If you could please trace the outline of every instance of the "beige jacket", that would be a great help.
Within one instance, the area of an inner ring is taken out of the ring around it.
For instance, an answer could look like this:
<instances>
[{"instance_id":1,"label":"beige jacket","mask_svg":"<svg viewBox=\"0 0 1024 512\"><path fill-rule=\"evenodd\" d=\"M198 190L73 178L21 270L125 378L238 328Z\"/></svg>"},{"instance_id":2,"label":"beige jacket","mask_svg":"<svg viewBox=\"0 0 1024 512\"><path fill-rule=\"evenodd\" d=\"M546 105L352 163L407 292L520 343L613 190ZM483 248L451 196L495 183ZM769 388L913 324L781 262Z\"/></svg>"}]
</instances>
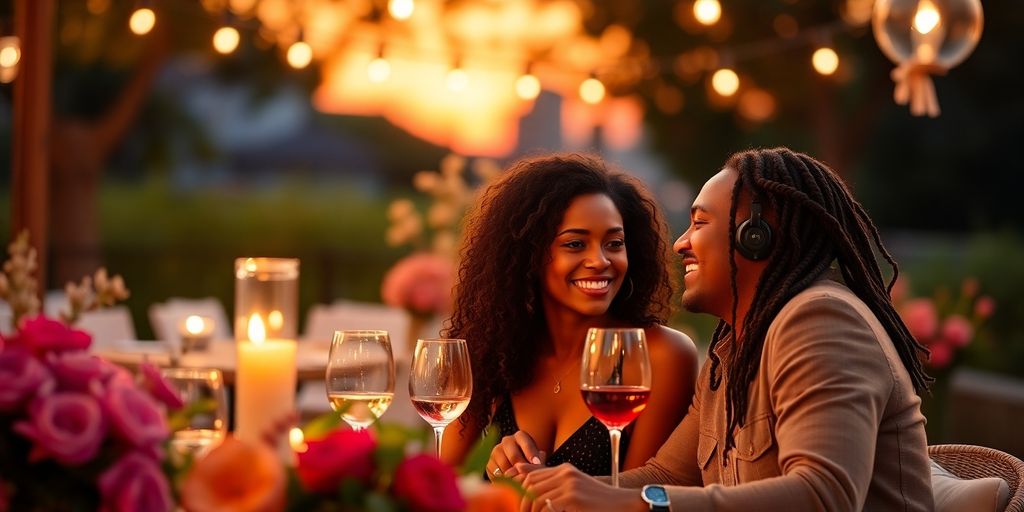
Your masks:
<instances>
[{"instance_id":1,"label":"beige jacket","mask_svg":"<svg viewBox=\"0 0 1024 512\"><path fill-rule=\"evenodd\" d=\"M751 388L745 424L735 435L736 447L730 451L728 465L723 465L726 381L715 392L708 389L709 361L702 369L689 413L655 456L644 466L621 474L622 487L639 487L648 483L661 483L667 486L673 512L706 511L928 511L933 509L926 436L918 396L889 336L870 309L841 283L823 280L791 299L768 328L759 369ZM725 356L726 345L718 353Z\"/></svg>"}]
</instances>

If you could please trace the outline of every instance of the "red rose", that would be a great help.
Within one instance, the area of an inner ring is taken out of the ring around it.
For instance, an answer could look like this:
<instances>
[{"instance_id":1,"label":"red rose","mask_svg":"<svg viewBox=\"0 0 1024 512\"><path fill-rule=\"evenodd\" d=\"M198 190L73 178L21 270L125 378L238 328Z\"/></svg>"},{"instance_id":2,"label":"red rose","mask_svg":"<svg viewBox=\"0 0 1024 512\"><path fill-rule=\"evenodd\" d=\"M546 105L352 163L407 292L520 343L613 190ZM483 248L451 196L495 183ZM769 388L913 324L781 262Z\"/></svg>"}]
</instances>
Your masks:
<instances>
[{"instance_id":1,"label":"red rose","mask_svg":"<svg viewBox=\"0 0 1024 512\"><path fill-rule=\"evenodd\" d=\"M307 441L308 447L306 452L298 454L298 462L297 473L303 485L309 490L322 493L335 493L344 478L353 478L365 485L369 484L374 471L374 453L376 442L367 431L337 430L321 440Z\"/></svg>"},{"instance_id":2,"label":"red rose","mask_svg":"<svg viewBox=\"0 0 1024 512\"><path fill-rule=\"evenodd\" d=\"M89 334L83 331L71 329L59 321L51 320L41 315L36 318L25 320L19 330L18 342L34 353L41 354L51 351L80 350L87 349L91 343L91 338Z\"/></svg>"},{"instance_id":3,"label":"red rose","mask_svg":"<svg viewBox=\"0 0 1024 512\"><path fill-rule=\"evenodd\" d=\"M399 464L394 477L393 490L394 495L404 500L412 510L419 512L439 512L460 511L465 509L466 504L457 487L455 474L452 468L433 456L421 454L406 459Z\"/></svg>"}]
</instances>

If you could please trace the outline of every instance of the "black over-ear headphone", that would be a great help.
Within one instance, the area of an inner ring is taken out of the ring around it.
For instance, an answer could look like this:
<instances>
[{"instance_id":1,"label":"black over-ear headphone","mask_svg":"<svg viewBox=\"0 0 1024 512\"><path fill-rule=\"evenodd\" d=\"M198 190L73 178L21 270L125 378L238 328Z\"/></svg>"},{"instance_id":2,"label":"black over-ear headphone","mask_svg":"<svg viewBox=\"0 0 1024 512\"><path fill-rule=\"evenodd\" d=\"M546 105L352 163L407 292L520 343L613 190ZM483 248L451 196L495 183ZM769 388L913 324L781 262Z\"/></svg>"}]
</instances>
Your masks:
<instances>
[{"instance_id":1,"label":"black over-ear headphone","mask_svg":"<svg viewBox=\"0 0 1024 512\"><path fill-rule=\"evenodd\" d=\"M736 248L741 255L751 260L760 260L765 258L770 251L772 240L772 235L770 227L761 217L762 212L760 203L755 199L751 205L751 216L738 227L736 233Z\"/></svg>"}]
</instances>

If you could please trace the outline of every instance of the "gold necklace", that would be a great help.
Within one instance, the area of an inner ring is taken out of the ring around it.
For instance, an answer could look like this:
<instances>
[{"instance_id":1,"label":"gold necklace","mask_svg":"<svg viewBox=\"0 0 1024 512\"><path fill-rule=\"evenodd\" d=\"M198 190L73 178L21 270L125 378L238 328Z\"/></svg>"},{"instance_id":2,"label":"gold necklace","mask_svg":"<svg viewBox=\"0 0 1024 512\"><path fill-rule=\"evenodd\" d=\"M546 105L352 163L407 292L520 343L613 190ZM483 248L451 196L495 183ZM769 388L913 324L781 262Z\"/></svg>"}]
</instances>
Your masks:
<instances>
[{"instance_id":1,"label":"gold necklace","mask_svg":"<svg viewBox=\"0 0 1024 512\"><path fill-rule=\"evenodd\" d=\"M561 387L561 380L565 378L574 368L575 370L576 365L571 365L569 369L562 374L559 378L555 379L555 384L552 390L555 394L560 393Z\"/></svg>"}]
</instances>

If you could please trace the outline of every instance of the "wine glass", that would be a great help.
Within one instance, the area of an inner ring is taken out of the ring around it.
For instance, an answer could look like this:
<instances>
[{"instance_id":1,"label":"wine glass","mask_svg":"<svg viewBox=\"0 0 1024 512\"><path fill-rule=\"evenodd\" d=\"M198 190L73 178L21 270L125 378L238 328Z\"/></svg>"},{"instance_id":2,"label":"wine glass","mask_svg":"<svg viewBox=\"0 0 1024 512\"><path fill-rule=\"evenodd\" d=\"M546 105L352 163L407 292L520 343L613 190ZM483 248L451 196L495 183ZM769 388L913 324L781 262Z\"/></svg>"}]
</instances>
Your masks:
<instances>
[{"instance_id":1,"label":"wine glass","mask_svg":"<svg viewBox=\"0 0 1024 512\"><path fill-rule=\"evenodd\" d=\"M619 458L619 446L622 430L645 409L650 395L651 369L644 330L637 328L592 328L588 331L581 364L581 391L585 402L592 414L608 428L611 438L612 462L611 473L612 485L618 488Z\"/></svg>"},{"instance_id":2,"label":"wine glass","mask_svg":"<svg viewBox=\"0 0 1024 512\"><path fill-rule=\"evenodd\" d=\"M172 432L170 445L174 451L180 454L190 454L194 457L200 457L221 443L227 432L227 411L223 377L220 371L216 369L188 368L165 368L161 373L167 383L179 394L184 404L181 410L170 417L169 425Z\"/></svg>"},{"instance_id":3,"label":"wine glass","mask_svg":"<svg viewBox=\"0 0 1024 512\"><path fill-rule=\"evenodd\" d=\"M373 423L387 410L393 399L395 371L388 331L374 330L342 330L334 333L325 374L326 392L332 408L355 430L363 430Z\"/></svg>"},{"instance_id":4,"label":"wine glass","mask_svg":"<svg viewBox=\"0 0 1024 512\"><path fill-rule=\"evenodd\" d=\"M468 349L465 339L419 339L415 347L409 379L409 390L412 403L419 415L433 428L435 436L435 453L440 458L441 443L445 427L461 415L468 406L472 392L472 376Z\"/></svg>"}]
</instances>

